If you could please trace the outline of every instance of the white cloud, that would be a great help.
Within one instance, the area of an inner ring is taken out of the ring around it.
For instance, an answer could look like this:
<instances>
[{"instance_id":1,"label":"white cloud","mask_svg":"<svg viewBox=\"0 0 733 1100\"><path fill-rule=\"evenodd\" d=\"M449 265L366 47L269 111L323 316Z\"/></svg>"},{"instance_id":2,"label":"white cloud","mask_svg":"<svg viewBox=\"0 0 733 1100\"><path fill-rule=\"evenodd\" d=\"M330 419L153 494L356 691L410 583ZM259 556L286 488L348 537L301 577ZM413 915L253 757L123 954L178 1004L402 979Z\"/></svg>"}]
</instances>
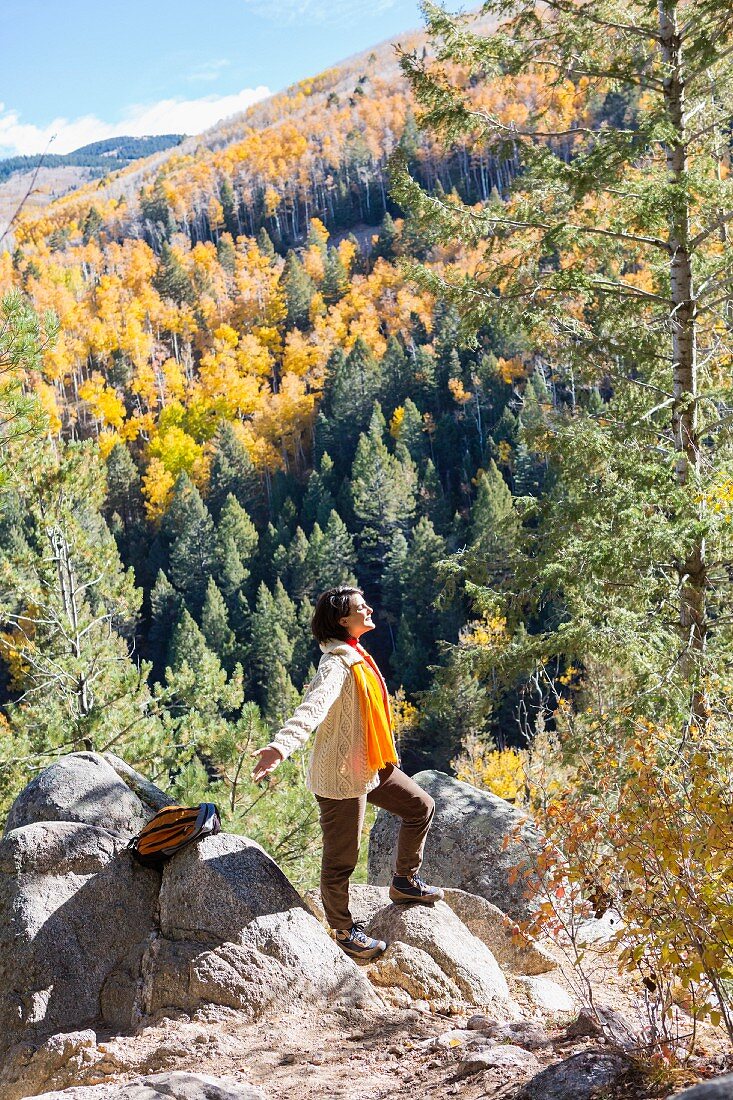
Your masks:
<instances>
[{"instance_id":1,"label":"white cloud","mask_svg":"<svg viewBox=\"0 0 733 1100\"><path fill-rule=\"evenodd\" d=\"M306 22L321 24L341 25L352 22L356 19L375 15L393 8L399 0L244 0L258 15L277 23L292 24Z\"/></svg>"},{"instance_id":2,"label":"white cloud","mask_svg":"<svg viewBox=\"0 0 733 1100\"><path fill-rule=\"evenodd\" d=\"M215 59L202 63L192 70L187 79L192 82L206 82L218 79L222 71L232 63L227 59Z\"/></svg>"},{"instance_id":3,"label":"white cloud","mask_svg":"<svg viewBox=\"0 0 733 1100\"><path fill-rule=\"evenodd\" d=\"M223 119L243 111L256 102L271 94L267 87L259 86L228 95L212 95L190 99L172 98L146 105L136 105L127 109L120 120L114 123L105 122L94 115L87 115L76 119L56 118L44 128L22 122L19 113L0 104L0 154L7 156L16 155L28 155L44 152L64 154L94 141L122 135L139 136L172 133L198 134Z\"/></svg>"}]
</instances>

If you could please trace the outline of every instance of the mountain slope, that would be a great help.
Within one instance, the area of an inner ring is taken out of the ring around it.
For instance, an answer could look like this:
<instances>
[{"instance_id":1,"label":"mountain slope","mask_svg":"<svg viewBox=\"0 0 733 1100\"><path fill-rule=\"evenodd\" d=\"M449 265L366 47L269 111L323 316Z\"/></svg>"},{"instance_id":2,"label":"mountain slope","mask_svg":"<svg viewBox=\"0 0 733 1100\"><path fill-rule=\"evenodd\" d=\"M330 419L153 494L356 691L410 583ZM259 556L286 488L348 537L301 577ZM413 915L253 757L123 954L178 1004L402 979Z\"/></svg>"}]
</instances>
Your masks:
<instances>
[{"instance_id":1,"label":"mountain slope","mask_svg":"<svg viewBox=\"0 0 733 1100\"><path fill-rule=\"evenodd\" d=\"M142 137L124 136L106 139L83 146L67 154L46 153L27 156L16 156L0 160L0 182L16 172L24 173L40 166L50 169L66 166L99 169L99 175L124 167L132 161L179 144L185 135L171 134Z\"/></svg>"}]
</instances>

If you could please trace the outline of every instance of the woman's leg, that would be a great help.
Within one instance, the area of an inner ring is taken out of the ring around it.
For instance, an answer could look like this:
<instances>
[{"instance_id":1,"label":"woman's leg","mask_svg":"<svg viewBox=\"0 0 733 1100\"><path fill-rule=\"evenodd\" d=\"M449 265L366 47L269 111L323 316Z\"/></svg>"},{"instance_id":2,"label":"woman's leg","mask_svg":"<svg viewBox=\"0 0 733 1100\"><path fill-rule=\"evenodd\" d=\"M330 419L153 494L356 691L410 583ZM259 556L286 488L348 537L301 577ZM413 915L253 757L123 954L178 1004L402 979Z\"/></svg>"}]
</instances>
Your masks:
<instances>
[{"instance_id":1,"label":"woman's leg","mask_svg":"<svg viewBox=\"0 0 733 1100\"><path fill-rule=\"evenodd\" d=\"M367 795L368 801L401 818L401 824L398 841L395 872L398 876L408 877L415 875L420 869L426 837L434 814L435 804L431 796L401 770L392 764L379 771L380 785Z\"/></svg>"},{"instance_id":2,"label":"woman's leg","mask_svg":"<svg viewBox=\"0 0 733 1100\"><path fill-rule=\"evenodd\" d=\"M316 796L320 813L320 820L323 836L323 849L321 875L321 895L326 917L330 927L336 929L350 929L353 923L349 907L349 879L355 868L358 860L361 831L364 818L366 798L333 799Z\"/></svg>"}]
</instances>

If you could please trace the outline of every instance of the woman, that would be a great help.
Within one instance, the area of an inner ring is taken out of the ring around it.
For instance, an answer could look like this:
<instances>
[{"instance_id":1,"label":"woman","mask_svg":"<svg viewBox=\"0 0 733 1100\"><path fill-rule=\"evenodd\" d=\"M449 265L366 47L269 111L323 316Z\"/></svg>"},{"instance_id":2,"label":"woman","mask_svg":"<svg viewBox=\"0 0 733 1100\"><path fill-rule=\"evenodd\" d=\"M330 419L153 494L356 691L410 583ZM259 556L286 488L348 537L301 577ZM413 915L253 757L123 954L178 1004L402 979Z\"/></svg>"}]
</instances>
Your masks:
<instances>
[{"instance_id":1,"label":"woman","mask_svg":"<svg viewBox=\"0 0 733 1100\"><path fill-rule=\"evenodd\" d=\"M270 744L256 752L260 759L252 775L256 782L264 777L317 731L308 771L307 785L318 801L323 839L321 895L327 919L341 948L353 958L371 959L385 951L386 943L369 937L353 920L349 908L348 883L357 862L366 801L372 803L401 818L395 870L388 896L394 901L432 904L443 897L443 890L426 885L418 876L425 840L435 810L433 799L399 768L391 726L391 716L386 685L373 659L359 643L361 636L374 629L371 610L359 589L343 586L325 591L318 599L312 621L312 631L322 650L318 671L303 700Z\"/></svg>"}]
</instances>

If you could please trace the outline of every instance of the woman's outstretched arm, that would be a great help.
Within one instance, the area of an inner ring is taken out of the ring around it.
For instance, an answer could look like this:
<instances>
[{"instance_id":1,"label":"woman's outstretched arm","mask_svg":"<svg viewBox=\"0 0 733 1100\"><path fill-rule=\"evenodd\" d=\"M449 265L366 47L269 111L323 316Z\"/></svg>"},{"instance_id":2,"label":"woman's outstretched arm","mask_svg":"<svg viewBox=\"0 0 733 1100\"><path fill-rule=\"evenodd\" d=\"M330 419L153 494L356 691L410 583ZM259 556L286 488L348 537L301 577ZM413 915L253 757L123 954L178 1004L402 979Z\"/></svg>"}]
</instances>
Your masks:
<instances>
[{"instance_id":1,"label":"woman's outstretched arm","mask_svg":"<svg viewBox=\"0 0 733 1100\"><path fill-rule=\"evenodd\" d=\"M305 744L312 732L322 723L342 689L349 670L339 658L323 661L304 698L291 717L278 732L275 738L265 747L256 751L254 755L259 756L259 761L254 770L252 778L256 781L265 777L283 760Z\"/></svg>"}]
</instances>

